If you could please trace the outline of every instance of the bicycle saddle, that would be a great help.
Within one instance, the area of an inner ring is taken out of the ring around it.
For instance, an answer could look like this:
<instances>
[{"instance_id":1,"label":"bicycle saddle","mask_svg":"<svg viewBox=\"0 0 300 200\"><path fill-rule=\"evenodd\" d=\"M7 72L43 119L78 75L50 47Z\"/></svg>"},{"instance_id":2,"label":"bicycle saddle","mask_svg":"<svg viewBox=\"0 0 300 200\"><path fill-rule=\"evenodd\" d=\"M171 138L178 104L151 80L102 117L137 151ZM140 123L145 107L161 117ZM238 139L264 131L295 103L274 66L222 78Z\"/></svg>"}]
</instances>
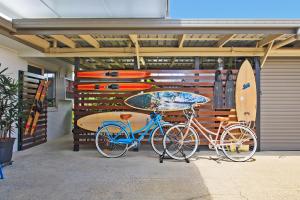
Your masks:
<instances>
[{"instance_id":1,"label":"bicycle saddle","mask_svg":"<svg viewBox=\"0 0 300 200\"><path fill-rule=\"evenodd\" d=\"M216 117L217 121L229 121L229 117Z\"/></svg>"},{"instance_id":2,"label":"bicycle saddle","mask_svg":"<svg viewBox=\"0 0 300 200\"><path fill-rule=\"evenodd\" d=\"M130 114L120 114L120 118L123 120L127 120L131 118L133 116Z\"/></svg>"}]
</instances>

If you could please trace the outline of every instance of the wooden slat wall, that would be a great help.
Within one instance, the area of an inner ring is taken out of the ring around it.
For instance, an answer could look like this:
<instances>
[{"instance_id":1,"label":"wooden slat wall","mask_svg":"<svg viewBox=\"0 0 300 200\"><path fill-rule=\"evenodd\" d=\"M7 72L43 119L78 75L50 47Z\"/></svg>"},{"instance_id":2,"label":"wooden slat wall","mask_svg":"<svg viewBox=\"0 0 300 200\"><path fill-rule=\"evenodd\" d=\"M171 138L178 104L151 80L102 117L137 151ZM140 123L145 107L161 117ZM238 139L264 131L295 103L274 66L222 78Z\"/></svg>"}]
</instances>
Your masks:
<instances>
[{"instance_id":1,"label":"wooden slat wall","mask_svg":"<svg viewBox=\"0 0 300 200\"><path fill-rule=\"evenodd\" d=\"M105 92L77 91L75 90L74 99L75 97L74 111L75 115L74 138L74 147L83 144L93 143L94 133L81 129L76 125L76 121L81 117L95 113L114 111L132 111L136 112L149 113L149 112L134 109L125 105L123 101L128 97L140 92ZM162 80L165 82L152 82L151 84L155 85L152 89L144 91L147 92L151 91L170 90L185 91L192 92L203 95L212 99L213 97L213 91L215 70L142 70L145 71L151 72L153 76L147 79ZM214 109L211 101L197 110L198 114L198 120L211 130L217 130L219 123L216 119L216 116L229 116L231 121L236 121L236 114L235 110L229 109ZM178 111L174 112L164 112L164 120L174 123L178 123L187 121L182 111ZM91 83L100 82L115 82L119 79L112 80L100 79L75 78L75 85L85 82ZM128 79L121 82L141 82L143 79ZM200 136L202 146L207 143L203 136ZM222 71L224 81L225 79L227 70ZM236 76L238 70L233 70L233 72ZM224 89L225 87L225 81L224 82Z\"/></svg>"},{"instance_id":2,"label":"wooden slat wall","mask_svg":"<svg viewBox=\"0 0 300 200\"><path fill-rule=\"evenodd\" d=\"M37 125L34 136L24 136L25 125L27 121L31 107L33 103L34 99L40 80L44 80L44 76L22 71L19 71L19 80L20 84L19 95L19 100L22 104L22 108L18 111L20 112L19 123L21 125L18 132L19 136L18 146L18 150L24 150L29 148L46 142L47 140L47 104L44 100L44 106L43 111L40 116Z\"/></svg>"}]
</instances>

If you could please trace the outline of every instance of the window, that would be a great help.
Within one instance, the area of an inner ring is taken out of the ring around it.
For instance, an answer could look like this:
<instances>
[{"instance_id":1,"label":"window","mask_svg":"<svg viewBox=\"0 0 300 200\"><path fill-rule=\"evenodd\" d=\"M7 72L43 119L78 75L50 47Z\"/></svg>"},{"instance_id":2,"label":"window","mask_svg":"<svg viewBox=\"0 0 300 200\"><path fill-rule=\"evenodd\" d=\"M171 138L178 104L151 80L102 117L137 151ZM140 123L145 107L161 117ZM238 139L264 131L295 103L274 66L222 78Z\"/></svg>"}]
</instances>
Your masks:
<instances>
[{"instance_id":1,"label":"window","mask_svg":"<svg viewBox=\"0 0 300 200\"><path fill-rule=\"evenodd\" d=\"M28 65L28 72L40 75L42 75L42 69L40 68L35 67L31 65Z\"/></svg>"},{"instance_id":2,"label":"window","mask_svg":"<svg viewBox=\"0 0 300 200\"><path fill-rule=\"evenodd\" d=\"M47 97L48 107L56 107L56 73L54 72L50 72L52 71L45 70L45 74L43 75L48 79L46 80L51 81L49 87L48 86Z\"/></svg>"}]
</instances>

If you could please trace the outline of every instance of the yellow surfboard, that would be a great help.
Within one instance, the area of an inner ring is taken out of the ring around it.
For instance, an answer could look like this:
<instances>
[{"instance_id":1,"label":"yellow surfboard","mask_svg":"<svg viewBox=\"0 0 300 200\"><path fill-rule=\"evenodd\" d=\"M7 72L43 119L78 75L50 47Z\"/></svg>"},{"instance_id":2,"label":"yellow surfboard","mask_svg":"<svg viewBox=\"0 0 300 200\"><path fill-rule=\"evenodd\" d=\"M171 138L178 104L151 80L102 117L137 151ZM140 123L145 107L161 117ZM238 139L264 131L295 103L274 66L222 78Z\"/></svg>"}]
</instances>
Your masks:
<instances>
[{"instance_id":1,"label":"yellow surfboard","mask_svg":"<svg viewBox=\"0 0 300 200\"><path fill-rule=\"evenodd\" d=\"M236 93L235 97L236 99L236 107L237 117L239 121L255 121L256 117L257 100L257 96L256 85L255 76L251 65L249 61L245 60L240 69L237 77L236 84Z\"/></svg>"},{"instance_id":2,"label":"yellow surfboard","mask_svg":"<svg viewBox=\"0 0 300 200\"><path fill-rule=\"evenodd\" d=\"M91 131L96 132L99 126L105 121L112 121L116 120L117 121L121 121L125 123L127 123L127 121L122 120L120 117L121 114L130 114L133 116L128 120L132 123L131 124L133 131L139 130L140 129L145 126L150 116L146 114L134 112L106 112L102 113L98 113L85 116L81 118L77 121L77 125L81 128Z\"/></svg>"}]
</instances>

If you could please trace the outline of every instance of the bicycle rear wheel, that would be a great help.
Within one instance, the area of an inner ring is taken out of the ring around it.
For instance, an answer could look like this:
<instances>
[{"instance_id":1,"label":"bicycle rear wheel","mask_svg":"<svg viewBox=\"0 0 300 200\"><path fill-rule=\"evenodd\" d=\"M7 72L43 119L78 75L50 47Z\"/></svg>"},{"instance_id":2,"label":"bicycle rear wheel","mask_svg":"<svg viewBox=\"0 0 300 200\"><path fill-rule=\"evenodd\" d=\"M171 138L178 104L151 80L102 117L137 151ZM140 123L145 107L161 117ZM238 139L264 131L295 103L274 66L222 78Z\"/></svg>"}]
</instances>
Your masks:
<instances>
[{"instance_id":1,"label":"bicycle rear wheel","mask_svg":"<svg viewBox=\"0 0 300 200\"><path fill-rule=\"evenodd\" d=\"M220 143L222 149L226 157L233 161L240 162L246 161L250 159L255 153L257 148L257 140L254 132L249 128L245 126L241 125L233 125L224 130L224 131L221 136Z\"/></svg>"},{"instance_id":2,"label":"bicycle rear wheel","mask_svg":"<svg viewBox=\"0 0 300 200\"><path fill-rule=\"evenodd\" d=\"M102 154L105 157L112 158L116 158L122 156L127 150L128 144L127 144L123 142L119 141L120 140L128 139L128 135L126 130L122 127L117 125L112 124L108 124L101 127L97 132L95 140L97 149L101 155Z\"/></svg>"},{"instance_id":3,"label":"bicycle rear wheel","mask_svg":"<svg viewBox=\"0 0 300 200\"><path fill-rule=\"evenodd\" d=\"M194 155L198 147L199 141L198 136L194 129L188 127L184 124L179 124L174 126L168 130L164 137L163 144L167 154L172 158L178 160L183 160L189 158Z\"/></svg>"},{"instance_id":4,"label":"bicycle rear wheel","mask_svg":"<svg viewBox=\"0 0 300 200\"><path fill-rule=\"evenodd\" d=\"M162 132L159 126L156 127L153 131L151 137L151 144L153 149L157 154L162 155L164 150L163 144L163 140L164 136L168 129L172 127L173 125L169 123L163 123L165 124L161 124L162 130Z\"/></svg>"}]
</instances>

